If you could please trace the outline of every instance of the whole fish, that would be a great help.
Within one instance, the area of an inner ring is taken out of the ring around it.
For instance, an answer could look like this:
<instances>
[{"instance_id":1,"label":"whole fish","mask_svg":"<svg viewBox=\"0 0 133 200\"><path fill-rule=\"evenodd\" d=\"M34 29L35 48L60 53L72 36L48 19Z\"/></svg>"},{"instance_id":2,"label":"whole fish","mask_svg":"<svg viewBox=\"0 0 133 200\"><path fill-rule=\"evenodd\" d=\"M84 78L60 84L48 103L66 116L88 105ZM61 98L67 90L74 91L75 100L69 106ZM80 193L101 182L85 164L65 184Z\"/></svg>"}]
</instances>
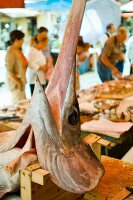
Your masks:
<instances>
[{"instance_id":1,"label":"whole fish","mask_svg":"<svg viewBox=\"0 0 133 200\"><path fill-rule=\"evenodd\" d=\"M33 145L31 146L36 148L39 162L42 168L47 170L50 172L51 178L58 186L67 191L75 193L85 193L95 188L99 182L104 173L104 169L102 165L95 155L90 146L81 140L80 122L79 115L80 117L78 104L75 92L75 75L76 71L75 66L75 57L76 49L80 27L84 11L86 0L73 0L68 23L63 41L62 47L51 79L45 93L37 77L36 78L36 84L33 96L28 110L21 125L13 135L8 132L0 135L0 152L7 151L19 145L32 132L32 139ZM16 160L14 160L5 166L9 173L18 172L16 171L23 168L22 162L19 163L16 170L15 164Z\"/></svg>"}]
</instances>

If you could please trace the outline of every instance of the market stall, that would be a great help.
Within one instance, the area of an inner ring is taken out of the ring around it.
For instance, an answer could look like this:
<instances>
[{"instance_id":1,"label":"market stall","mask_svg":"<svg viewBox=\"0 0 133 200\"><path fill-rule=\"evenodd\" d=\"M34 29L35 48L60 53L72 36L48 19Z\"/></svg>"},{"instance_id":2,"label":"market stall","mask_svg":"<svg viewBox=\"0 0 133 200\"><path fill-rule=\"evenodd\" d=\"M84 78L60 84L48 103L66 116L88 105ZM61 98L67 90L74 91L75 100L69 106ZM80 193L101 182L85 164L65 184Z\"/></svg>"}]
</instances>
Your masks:
<instances>
[{"instance_id":1,"label":"market stall","mask_svg":"<svg viewBox=\"0 0 133 200\"><path fill-rule=\"evenodd\" d=\"M94 133L111 142L111 146L114 147L120 144L122 144L128 140L128 144L129 148L133 146L133 134L132 136L133 128L133 115L132 111L133 101L133 79L130 75L130 77L125 77L120 80L115 80L106 82L100 85L95 86L85 90L80 91L78 95L79 96L78 100L81 114L81 121L82 123L81 128L83 136L85 136L91 133ZM108 154L108 149L105 149L105 153Z\"/></svg>"},{"instance_id":2,"label":"market stall","mask_svg":"<svg viewBox=\"0 0 133 200\"><path fill-rule=\"evenodd\" d=\"M133 77L125 77L124 79L118 80L109 81L100 85L95 86L85 90L80 91L78 94L79 107L80 109L81 129L85 133L82 135L88 135L88 133L95 133L108 140L112 143L112 147L120 143L121 143L129 137L132 144L133 116ZM30 98L19 102L15 105L1 109L0 113L0 117L1 122L13 128L18 127L21 122L26 111L30 103Z\"/></svg>"},{"instance_id":3,"label":"market stall","mask_svg":"<svg viewBox=\"0 0 133 200\"><path fill-rule=\"evenodd\" d=\"M2 199L6 194L21 189L21 199L26 200L43 199L43 197L48 200L71 200L81 199L88 200L110 199L118 200L126 198L124 197L132 198L133 165L110 157L101 157L101 145L110 148L118 143L122 142L124 137L128 135L132 135L132 100L126 98L133 95L133 81L132 77L124 78L120 80L111 81L79 93L79 102L91 104L92 113L87 110L87 107L82 104L86 113L90 115L89 122L83 123L80 130L80 111L83 112L81 105L79 112L75 89L75 74L76 70L73 66L80 27L84 11L86 0L79 1L75 0L73 2L69 20L60 54L53 73L54 73L45 91L45 93L37 76L35 78L35 86L34 93L31 99L22 101L12 107L1 109L1 119L0 148L0 199ZM89 132L87 138L81 133L81 129ZM97 135L90 134L91 131ZM127 109L123 108L123 103ZM34 189L33 183L36 184ZM111 137L111 141L107 140Z\"/></svg>"}]
</instances>

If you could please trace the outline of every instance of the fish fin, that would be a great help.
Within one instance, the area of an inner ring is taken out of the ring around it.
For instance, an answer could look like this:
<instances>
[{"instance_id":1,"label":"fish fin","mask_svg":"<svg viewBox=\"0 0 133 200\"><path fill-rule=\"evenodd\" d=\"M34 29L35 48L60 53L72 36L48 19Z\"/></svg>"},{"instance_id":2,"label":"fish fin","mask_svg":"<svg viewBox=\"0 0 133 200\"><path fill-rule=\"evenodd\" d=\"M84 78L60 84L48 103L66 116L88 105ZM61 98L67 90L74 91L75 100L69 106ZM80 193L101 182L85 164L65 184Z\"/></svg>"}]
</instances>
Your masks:
<instances>
[{"instance_id":1,"label":"fish fin","mask_svg":"<svg viewBox=\"0 0 133 200\"><path fill-rule=\"evenodd\" d=\"M26 126L23 126L23 123L17 130L9 131L0 133L0 152L4 152L9 150L16 146L18 144L17 148L18 147L20 147L21 148L24 144L23 140L24 142L25 140L24 141L24 137L27 138L29 133L28 127L29 129L30 125Z\"/></svg>"},{"instance_id":2,"label":"fish fin","mask_svg":"<svg viewBox=\"0 0 133 200\"><path fill-rule=\"evenodd\" d=\"M24 169L30 164L36 161L37 159L37 154L35 149L31 149L28 151L26 151L19 156L15 159L13 160L5 166L6 171L11 175L13 175L17 173L19 171Z\"/></svg>"},{"instance_id":3,"label":"fish fin","mask_svg":"<svg viewBox=\"0 0 133 200\"><path fill-rule=\"evenodd\" d=\"M36 140L36 132L38 133L37 136L40 132L41 135L44 131L44 136L48 138L52 141L52 143L56 145L60 145L60 138L58 132L51 109L46 95L43 89L37 76L36 76L34 93L33 95L32 102L31 104L34 118L32 118L31 125L32 126L35 137L35 142ZM36 104L36 108L35 106ZM52 127L51 125L52 123Z\"/></svg>"},{"instance_id":4,"label":"fish fin","mask_svg":"<svg viewBox=\"0 0 133 200\"><path fill-rule=\"evenodd\" d=\"M0 133L0 152L6 151L12 148L12 142L14 139L16 132L14 129L13 131L9 131Z\"/></svg>"},{"instance_id":5,"label":"fish fin","mask_svg":"<svg viewBox=\"0 0 133 200\"><path fill-rule=\"evenodd\" d=\"M27 111L21 124L18 128L17 130L9 131L4 132L0 133L0 152L8 151L9 150L16 146L22 148L24 144L25 143L22 141L26 141L26 139L28 136L30 132L31 127L30 122L33 116L32 117L32 112L31 105L30 105ZM32 104L31 102L30 104Z\"/></svg>"},{"instance_id":6,"label":"fish fin","mask_svg":"<svg viewBox=\"0 0 133 200\"><path fill-rule=\"evenodd\" d=\"M21 150L18 156L7 164L5 168L6 168L6 170L10 173L8 174L13 175L18 172L18 171L23 169L29 165L30 163L35 161L36 160L37 160L36 150L34 149L33 148L34 144L33 143L33 131L31 127L30 134L28 135L28 139L27 139L25 144Z\"/></svg>"}]
</instances>

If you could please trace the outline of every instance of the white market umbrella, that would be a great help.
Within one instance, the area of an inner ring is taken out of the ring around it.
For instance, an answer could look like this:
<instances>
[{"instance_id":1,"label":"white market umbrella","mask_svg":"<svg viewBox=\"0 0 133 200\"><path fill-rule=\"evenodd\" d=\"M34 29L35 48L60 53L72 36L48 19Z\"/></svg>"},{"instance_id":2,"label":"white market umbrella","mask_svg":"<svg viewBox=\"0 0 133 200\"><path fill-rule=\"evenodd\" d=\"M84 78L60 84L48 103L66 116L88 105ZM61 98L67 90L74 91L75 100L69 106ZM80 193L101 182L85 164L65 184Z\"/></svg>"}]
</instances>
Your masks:
<instances>
[{"instance_id":1,"label":"white market umbrella","mask_svg":"<svg viewBox=\"0 0 133 200\"><path fill-rule=\"evenodd\" d=\"M112 0L93 0L87 2L85 11L84 18L82 23L81 30L80 34L83 36L84 40L85 41L90 43L93 44L97 41L98 41L100 36L105 32L106 28L106 27L109 23L113 23L117 28L120 24L121 19L120 15L121 13L119 4L116 1Z\"/></svg>"}]
</instances>

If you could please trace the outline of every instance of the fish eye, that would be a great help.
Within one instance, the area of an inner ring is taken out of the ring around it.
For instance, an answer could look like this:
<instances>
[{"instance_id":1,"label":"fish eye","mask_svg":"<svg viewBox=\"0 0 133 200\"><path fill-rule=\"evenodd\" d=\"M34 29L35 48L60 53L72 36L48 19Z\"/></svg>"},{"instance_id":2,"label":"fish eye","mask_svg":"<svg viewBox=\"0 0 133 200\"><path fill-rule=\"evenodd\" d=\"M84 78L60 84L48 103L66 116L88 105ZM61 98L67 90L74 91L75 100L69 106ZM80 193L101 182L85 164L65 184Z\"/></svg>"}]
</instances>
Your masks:
<instances>
[{"instance_id":1,"label":"fish eye","mask_svg":"<svg viewBox=\"0 0 133 200\"><path fill-rule=\"evenodd\" d=\"M68 120L69 124L73 125L77 124L78 120L79 122L79 117L77 109L74 107L73 107L68 117Z\"/></svg>"}]
</instances>

